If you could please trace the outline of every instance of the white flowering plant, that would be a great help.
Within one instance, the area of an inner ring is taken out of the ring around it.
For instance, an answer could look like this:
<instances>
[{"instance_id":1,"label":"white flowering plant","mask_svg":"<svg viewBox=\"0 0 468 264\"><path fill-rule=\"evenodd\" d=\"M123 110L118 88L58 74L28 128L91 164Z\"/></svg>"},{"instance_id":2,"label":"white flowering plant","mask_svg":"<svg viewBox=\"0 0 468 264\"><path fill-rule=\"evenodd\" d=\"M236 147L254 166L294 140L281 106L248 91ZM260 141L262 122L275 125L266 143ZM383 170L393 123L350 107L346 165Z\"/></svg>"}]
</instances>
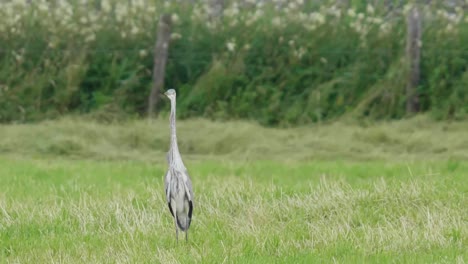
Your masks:
<instances>
[{"instance_id":1,"label":"white flowering plant","mask_svg":"<svg viewBox=\"0 0 468 264\"><path fill-rule=\"evenodd\" d=\"M177 87L191 99L181 103L180 115L228 116L255 119L265 124L289 124L303 123L340 116L359 104L365 115L402 117L404 67L400 67L405 55L406 31L406 15L415 5L408 1L404 5L387 7L384 3L373 5L366 1L353 1L349 6L339 5L337 1L271 0L227 0L220 10L213 6L214 1L124 0L67 0L45 1L8 0L0 2L0 72L1 76L0 91L0 121L31 120L68 113L72 111L89 112L110 104L128 114L144 113L152 78L153 57L159 19L162 14L171 14L171 29L169 55L165 81L168 87ZM430 5L418 6L421 15L422 37L419 43L422 59L421 103L424 110L439 108L438 113L445 113L453 104L460 114L468 109L460 107L468 96L458 92L466 81L468 22L464 6L446 6L436 1ZM207 98L213 90L219 93ZM257 105L259 109L251 109L251 105Z\"/></svg>"}]
</instances>

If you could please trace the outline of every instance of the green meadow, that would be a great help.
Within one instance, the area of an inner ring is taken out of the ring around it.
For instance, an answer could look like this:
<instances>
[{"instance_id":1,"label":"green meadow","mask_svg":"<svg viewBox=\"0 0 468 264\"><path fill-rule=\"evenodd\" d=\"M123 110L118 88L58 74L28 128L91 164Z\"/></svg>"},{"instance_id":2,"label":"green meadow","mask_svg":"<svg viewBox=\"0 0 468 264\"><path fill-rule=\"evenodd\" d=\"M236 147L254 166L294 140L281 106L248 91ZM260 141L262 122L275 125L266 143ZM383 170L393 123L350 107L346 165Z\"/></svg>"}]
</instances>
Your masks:
<instances>
[{"instance_id":1,"label":"green meadow","mask_svg":"<svg viewBox=\"0 0 468 264\"><path fill-rule=\"evenodd\" d=\"M28 1L0 1L0 221L0 263L379 263L468 263L468 52L468 19L465 2L426 1L425 5L410 0L372 1L287 1L225 1L221 15L211 1L176 1L158 0ZM188 242L176 242L174 224L165 200L163 182L169 145L168 100L161 100L155 108L160 117L152 121L144 120L152 87L157 31L161 16L170 18L170 40L163 89L176 88L178 95L178 145L193 182L195 210ZM418 76L419 113L414 115L405 111L410 66L406 43L419 44ZM408 14L421 18L421 39L407 40Z\"/></svg>"},{"instance_id":2,"label":"green meadow","mask_svg":"<svg viewBox=\"0 0 468 264\"><path fill-rule=\"evenodd\" d=\"M249 122L213 122L201 119L178 122L180 149L193 180L195 196L195 211L188 244L183 239L176 244L174 226L164 198L163 177L166 169L165 152L168 147L168 126L166 117L153 122L137 121L104 124L83 118L68 118L34 124L1 125L0 131L0 263L464 263L468 261L468 139L466 122L435 122L423 115L409 120L369 124L346 121L287 129L265 128Z\"/></svg>"}]
</instances>

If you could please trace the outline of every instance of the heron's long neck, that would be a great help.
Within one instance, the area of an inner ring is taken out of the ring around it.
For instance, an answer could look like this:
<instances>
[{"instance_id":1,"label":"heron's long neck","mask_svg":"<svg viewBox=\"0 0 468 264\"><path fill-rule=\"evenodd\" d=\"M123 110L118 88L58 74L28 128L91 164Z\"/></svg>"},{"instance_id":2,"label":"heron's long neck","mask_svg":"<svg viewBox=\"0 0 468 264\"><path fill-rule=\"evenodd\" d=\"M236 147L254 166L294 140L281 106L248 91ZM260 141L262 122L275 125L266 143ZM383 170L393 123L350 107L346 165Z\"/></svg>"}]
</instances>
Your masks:
<instances>
[{"instance_id":1,"label":"heron's long neck","mask_svg":"<svg viewBox=\"0 0 468 264\"><path fill-rule=\"evenodd\" d=\"M171 100L171 106L170 121L171 139L171 150L176 153L178 154L177 136L176 135L176 103L175 99L173 100Z\"/></svg>"}]
</instances>

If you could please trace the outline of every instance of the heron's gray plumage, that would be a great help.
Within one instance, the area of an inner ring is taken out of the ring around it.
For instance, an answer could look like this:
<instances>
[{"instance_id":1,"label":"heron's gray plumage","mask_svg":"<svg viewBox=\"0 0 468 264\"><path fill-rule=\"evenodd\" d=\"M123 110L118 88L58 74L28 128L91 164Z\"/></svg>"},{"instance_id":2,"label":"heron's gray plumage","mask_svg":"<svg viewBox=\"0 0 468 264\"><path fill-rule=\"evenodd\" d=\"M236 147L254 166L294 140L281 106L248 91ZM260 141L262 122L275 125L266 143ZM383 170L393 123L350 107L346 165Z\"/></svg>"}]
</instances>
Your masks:
<instances>
[{"instance_id":1,"label":"heron's gray plumage","mask_svg":"<svg viewBox=\"0 0 468 264\"><path fill-rule=\"evenodd\" d=\"M170 141L170 147L166 157L169 167L165 177L165 188L166 198L170 212L174 218L176 231L176 237L178 241L178 229L186 232L186 240L189 226L190 227L193 209L193 200L194 196L193 192L191 179L183 162L177 145L176 126L176 94L174 90L170 89L165 93L171 102L170 125L171 134Z\"/></svg>"}]
</instances>

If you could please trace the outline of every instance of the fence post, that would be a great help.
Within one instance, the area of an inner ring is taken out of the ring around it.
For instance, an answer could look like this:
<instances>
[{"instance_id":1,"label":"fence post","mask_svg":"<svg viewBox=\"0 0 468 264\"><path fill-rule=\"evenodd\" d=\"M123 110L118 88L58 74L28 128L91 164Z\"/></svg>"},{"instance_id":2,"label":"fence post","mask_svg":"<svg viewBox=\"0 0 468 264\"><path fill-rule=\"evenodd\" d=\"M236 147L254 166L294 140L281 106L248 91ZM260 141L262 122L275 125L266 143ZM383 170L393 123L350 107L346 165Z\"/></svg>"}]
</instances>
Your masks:
<instances>
[{"instance_id":1,"label":"fence post","mask_svg":"<svg viewBox=\"0 0 468 264\"><path fill-rule=\"evenodd\" d=\"M222 17L224 8L224 0L212 0L211 2L211 6L210 15L211 19L219 19Z\"/></svg>"},{"instance_id":2,"label":"fence post","mask_svg":"<svg viewBox=\"0 0 468 264\"><path fill-rule=\"evenodd\" d=\"M421 19L419 11L417 6L414 6L409 12L407 16L407 29L406 52L406 56L408 73L406 89L406 111L408 114L415 113L419 111L419 97L417 89L419 84L420 78L420 63L421 29Z\"/></svg>"},{"instance_id":3,"label":"fence post","mask_svg":"<svg viewBox=\"0 0 468 264\"><path fill-rule=\"evenodd\" d=\"M169 45L171 32L171 15L167 14L163 14L160 19L158 25L157 34L157 38L154 51L153 85L150 94L148 102L148 117L151 118L156 115L155 110L157 106L160 99L160 92L164 85L165 70L168 54Z\"/></svg>"}]
</instances>

